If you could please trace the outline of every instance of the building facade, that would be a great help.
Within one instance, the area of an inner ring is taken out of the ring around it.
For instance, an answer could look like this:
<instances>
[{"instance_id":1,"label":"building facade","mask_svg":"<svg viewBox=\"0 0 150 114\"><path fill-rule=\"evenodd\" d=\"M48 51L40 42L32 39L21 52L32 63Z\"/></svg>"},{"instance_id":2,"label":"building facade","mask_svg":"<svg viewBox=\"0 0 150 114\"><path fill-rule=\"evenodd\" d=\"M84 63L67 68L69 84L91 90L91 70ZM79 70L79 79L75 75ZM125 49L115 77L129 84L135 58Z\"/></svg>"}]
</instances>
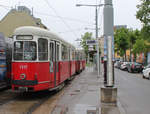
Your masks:
<instances>
[{"instance_id":1,"label":"building facade","mask_svg":"<svg viewBox=\"0 0 150 114\"><path fill-rule=\"evenodd\" d=\"M24 26L35 26L47 29L47 28L43 23L42 25L41 19L37 18L34 17L31 13L30 9L26 8L28 7L22 6L18 6L18 8L16 9L11 9L6 15L0 22L0 32L1 32L7 37L12 37L13 32L17 27Z\"/></svg>"}]
</instances>

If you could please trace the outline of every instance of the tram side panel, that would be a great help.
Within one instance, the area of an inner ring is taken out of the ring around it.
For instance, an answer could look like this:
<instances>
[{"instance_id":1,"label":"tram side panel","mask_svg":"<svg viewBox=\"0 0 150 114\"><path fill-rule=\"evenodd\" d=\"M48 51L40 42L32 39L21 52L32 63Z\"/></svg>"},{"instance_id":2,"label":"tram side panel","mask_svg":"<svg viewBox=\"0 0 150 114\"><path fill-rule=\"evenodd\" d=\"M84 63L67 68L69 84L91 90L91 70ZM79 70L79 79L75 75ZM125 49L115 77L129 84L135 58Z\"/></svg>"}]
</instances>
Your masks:
<instances>
[{"instance_id":1,"label":"tram side panel","mask_svg":"<svg viewBox=\"0 0 150 114\"><path fill-rule=\"evenodd\" d=\"M76 67L75 63L77 63L75 61L71 61L71 76L75 74L76 71Z\"/></svg>"},{"instance_id":2,"label":"tram side panel","mask_svg":"<svg viewBox=\"0 0 150 114\"><path fill-rule=\"evenodd\" d=\"M36 84L34 90L37 91L41 90L48 89L51 87L53 88L54 86L54 82L53 84L54 80L54 73L50 73L49 70L49 62L42 62L40 63L39 61L37 70L33 75L35 76L33 77L36 81L36 78L38 82L37 86ZM36 76L36 72L38 72L37 74Z\"/></svg>"},{"instance_id":3,"label":"tram side panel","mask_svg":"<svg viewBox=\"0 0 150 114\"><path fill-rule=\"evenodd\" d=\"M56 69L54 70L55 71L55 74L54 74L54 81L52 83L54 83L54 87L58 86L61 83L61 78L60 78L60 62L54 62L55 65L54 65L54 69ZM55 67L57 67L55 68ZM56 66L55 66L56 65ZM55 70L56 70L56 71Z\"/></svg>"},{"instance_id":4,"label":"tram side panel","mask_svg":"<svg viewBox=\"0 0 150 114\"><path fill-rule=\"evenodd\" d=\"M79 73L80 71L80 61L76 61L76 73Z\"/></svg>"},{"instance_id":5,"label":"tram side panel","mask_svg":"<svg viewBox=\"0 0 150 114\"><path fill-rule=\"evenodd\" d=\"M60 83L61 83L70 77L70 73L69 68L70 70L69 66L70 67L69 61L61 61L60 64Z\"/></svg>"}]
</instances>

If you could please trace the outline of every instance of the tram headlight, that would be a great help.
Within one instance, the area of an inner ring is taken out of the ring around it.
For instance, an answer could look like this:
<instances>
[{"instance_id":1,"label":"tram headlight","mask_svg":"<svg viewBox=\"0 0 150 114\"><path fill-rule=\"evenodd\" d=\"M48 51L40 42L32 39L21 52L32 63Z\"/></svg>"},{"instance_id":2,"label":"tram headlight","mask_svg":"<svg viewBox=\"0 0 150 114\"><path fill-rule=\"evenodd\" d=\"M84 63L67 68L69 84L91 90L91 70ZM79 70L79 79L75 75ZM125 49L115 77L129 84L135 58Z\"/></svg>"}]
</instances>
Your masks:
<instances>
[{"instance_id":1,"label":"tram headlight","mask_svg":"<svg viewBox=\"0 0 150 114\"><path fill-rule=\"evenodd\" d=\"M25 74L21 74L20 77L20 79L24 80L26 77L26 75Z\"/></svg>"}]
</instances>

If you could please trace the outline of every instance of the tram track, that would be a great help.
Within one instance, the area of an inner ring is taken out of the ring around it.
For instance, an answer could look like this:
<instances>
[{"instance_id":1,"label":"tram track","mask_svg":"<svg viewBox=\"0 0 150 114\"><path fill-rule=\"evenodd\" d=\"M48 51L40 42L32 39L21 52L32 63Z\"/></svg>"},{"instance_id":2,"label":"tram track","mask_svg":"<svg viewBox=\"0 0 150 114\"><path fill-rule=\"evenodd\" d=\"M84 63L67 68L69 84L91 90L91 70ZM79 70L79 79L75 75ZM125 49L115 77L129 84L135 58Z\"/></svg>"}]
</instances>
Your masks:
<instances>
[{"instance_id":1,"label":"tram track","mask_svg":"<svg viewBox=\"0 0 150 114\"><path fill-rule=\"evenodd\" d=\"M26 113L27 114L31 114L44 103L54 95L57 93L54 91L50 92L47 93L49 94L45 97L41 99L36 103L35 103L30 107Z\"/></svg>"},{"instance_id":2,"label":"tram track","mask_svg":"<svg viewBox=\"0 0 150 114\"><path fill-rule=\"evenodd\" d=\"M65 89L67 89L70 84L70 80L61 91L45 91L35 92L31 93L31 92L24 93L12 92L12 90L10 89L2 91L0 91L0 114L38 114L40 111L52 112L57 103L58 99L64 94Z\"/></svg>"},{"instance_id":3,"label":"tram track","mask_svg":"<svg viewBox=\"0 0 150 114\"><path fill-rule=\"evenodd\" d=\"M37 110L38 110L43 106L47 105L47 103L44 103L48 101L49 102L49 106L51 107L50 105L54 105L54 101L56 104L57 99L58 99L60 94L62 94L63 90L59 91L61 92L51 91L43 91L31 93L14 93L14 96L13 94L12 96L13 92L9 93L9 97L11 98L6 97L4 101L2 101L1 96L3 95L0 95L0 114L31 114Z\"/></svg>"},{"instance_id":4,"label":"tram track","mask_svg":"<svg viewBox=\"0 0 150 114\"><path fill-rule=\"evenodd\" d=\"M0 107L3 105L16 99L16 94L14 93L12 93L11 89L3 89L5 90L0 90Z\"/></svg>"},{"instance_id":5,"label":"tram track","mask_svg":"<svg viewBox=\"0 0 150 114\"><path fill-rule=\"evenodd\" d=\"M8 114L6 113L11 114L32 114L32 112L36 109L48 99L54 94L54 92L44 91L40 92L28 93L16 93L14 97L11 98L13 99L9 99L8 96L4 101L4 103L1 99L0 97L0 103L3 105L0 105L0 114L4 114L2 113ZM1 94L0 96L1 98ZM12 96L11 94L10 96Z\"/></svg>"}]
</instances>

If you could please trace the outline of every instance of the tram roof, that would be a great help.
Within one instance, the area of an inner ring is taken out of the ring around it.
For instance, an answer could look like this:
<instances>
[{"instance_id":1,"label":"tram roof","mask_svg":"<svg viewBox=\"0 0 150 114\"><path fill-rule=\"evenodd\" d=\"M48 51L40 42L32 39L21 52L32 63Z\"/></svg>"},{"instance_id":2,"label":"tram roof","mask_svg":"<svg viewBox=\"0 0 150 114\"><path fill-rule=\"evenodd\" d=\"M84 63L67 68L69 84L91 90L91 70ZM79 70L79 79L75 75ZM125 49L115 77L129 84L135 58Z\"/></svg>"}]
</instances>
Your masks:
<instances>
[{"instance_id":1,"label":"tram roof","mask_svg":"<svg viewBox=\"0 0 150 114\"><path fill-rule=\"evenodd\" d=\"M14 34L15 35L31 35L35 36L35 35L43 37L48 37L53 39L56 40L60 41L74 48L75 48L73 45L67 42L63 39L61 38L55 33L48 30L46 30L42 28L31 26L21 26L23 27L19 27L15 29Z\"/></svg>"}]
</instances>

